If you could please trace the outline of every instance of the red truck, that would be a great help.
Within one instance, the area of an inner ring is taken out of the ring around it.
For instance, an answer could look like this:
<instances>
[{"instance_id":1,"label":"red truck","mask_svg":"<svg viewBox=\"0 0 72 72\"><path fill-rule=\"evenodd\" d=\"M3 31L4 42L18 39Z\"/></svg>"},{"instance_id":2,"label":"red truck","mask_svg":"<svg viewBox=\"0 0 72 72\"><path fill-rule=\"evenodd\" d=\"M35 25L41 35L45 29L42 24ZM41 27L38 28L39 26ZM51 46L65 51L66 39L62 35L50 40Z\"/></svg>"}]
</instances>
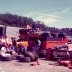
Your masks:
<instances>
[{"instance_id":1,"label":"red truck","mask_svg":"<svg viewBox=\"0 0 72 72\"><path fill-rule=\"evenodd\" d=\"M51 56L51 50L54 48L56 47L54 46L63 45L68 42L68 40L65 36L64 34L60 33L51 33L47 31L45 31L35 32L30 29L21 29L19 30L20 38L21 39L27 42L28 47L31 48L33 45L34 47L34 42L36 42L38 40L42 41L41 42L40 46L38 47L40 47L38 51L38 52L41 57L46 57L44 56L48 57ZM32 43L33 43L33 44L32 45Z\"/></svg>"}]
</instances>

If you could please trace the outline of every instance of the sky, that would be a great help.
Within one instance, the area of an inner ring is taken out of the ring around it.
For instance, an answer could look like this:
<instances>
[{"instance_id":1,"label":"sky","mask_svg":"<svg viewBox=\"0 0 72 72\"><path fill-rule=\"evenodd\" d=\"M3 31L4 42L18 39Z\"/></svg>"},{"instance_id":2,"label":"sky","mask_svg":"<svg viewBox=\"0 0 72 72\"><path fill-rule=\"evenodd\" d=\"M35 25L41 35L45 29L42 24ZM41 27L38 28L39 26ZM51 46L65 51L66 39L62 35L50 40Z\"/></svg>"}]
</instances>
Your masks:
<instances>
[{"instance_id":1,"label":"sky","mask_svg":"<svg viewBox=\"0 0 72 72\"><path fill-rule=\"evenodd\" d=\"M69 28L67 27L72 28L72 0L0 0L0 14L6 13L10 13L22 16L30 17L35 21L39 20L40 21L44 22L45 24L46 25L50 27L65 28Z\"/></svg>"}]
</instances>

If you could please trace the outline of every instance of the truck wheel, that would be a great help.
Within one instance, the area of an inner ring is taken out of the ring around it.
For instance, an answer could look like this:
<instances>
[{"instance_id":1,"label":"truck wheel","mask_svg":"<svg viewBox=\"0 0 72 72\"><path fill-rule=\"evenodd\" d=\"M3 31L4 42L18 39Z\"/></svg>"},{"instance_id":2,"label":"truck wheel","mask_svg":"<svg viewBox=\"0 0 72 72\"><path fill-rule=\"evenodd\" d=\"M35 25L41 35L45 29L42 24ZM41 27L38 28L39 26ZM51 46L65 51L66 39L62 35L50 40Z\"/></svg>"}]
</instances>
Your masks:
<instances>
[{"instance_id":1,"label":"truck wheel","mask_svg":"<svg viewBox=\"0 0 72 72\"><path fill-rule=\"evenodd\" d=\"M34 52L30 52L28 51L25 55L25 57L30 57L32 62L33 60L34 62L35 56Z\"/></svg>"}]
</instances>

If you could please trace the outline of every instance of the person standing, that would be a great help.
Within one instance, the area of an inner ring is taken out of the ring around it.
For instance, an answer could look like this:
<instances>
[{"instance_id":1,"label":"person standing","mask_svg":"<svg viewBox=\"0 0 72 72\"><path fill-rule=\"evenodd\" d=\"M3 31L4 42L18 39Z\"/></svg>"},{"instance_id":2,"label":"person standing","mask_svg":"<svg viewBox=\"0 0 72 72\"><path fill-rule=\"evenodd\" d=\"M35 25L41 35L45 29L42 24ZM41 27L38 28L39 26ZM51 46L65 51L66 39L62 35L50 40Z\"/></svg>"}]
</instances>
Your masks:
<instances>
[{"instance_id":1,"label":"person standing","mask_svg":"<svg viewBox=\"0 0 72 72\"><path fill-rule=\"evenodd\" d=\"M13 47L14 47L15 52L17 52L17 43L15 37L11 37Z\"/></svg>"}]
</instances>

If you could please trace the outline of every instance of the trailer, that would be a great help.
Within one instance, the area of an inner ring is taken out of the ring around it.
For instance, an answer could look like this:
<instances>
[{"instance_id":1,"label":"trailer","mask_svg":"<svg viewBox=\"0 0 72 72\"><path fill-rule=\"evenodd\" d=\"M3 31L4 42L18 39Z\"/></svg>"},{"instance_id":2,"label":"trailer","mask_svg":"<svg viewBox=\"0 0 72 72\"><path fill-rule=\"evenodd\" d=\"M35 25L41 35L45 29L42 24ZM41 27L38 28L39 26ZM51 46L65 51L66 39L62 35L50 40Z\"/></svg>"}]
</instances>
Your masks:
<instances>
[{"instance_id":1,"label":"trailer","mask_svg":"<svg viewBox=\"0 0 72 72\"><path fill-rule=\"evenodd\" d=\"M0 36L1 38L5 36L6 36L6 26L2 25L0 25Z\"/></svg>"},{"instance_id":2,"label":"trailer","mask_svg":"<svg viewBox=\"0 0 72 72\"><path fill-rule=\"evenodd\" d=\"M20 29L22 28L16 27L7 26L3 25L0 25L0 38L2 38L3 36L3 38L7 37L10 43L11 41L11 37L16 37L18 40L18 36L19 32L18 34L19 30Z\"/></svg>"}]
</instances>

